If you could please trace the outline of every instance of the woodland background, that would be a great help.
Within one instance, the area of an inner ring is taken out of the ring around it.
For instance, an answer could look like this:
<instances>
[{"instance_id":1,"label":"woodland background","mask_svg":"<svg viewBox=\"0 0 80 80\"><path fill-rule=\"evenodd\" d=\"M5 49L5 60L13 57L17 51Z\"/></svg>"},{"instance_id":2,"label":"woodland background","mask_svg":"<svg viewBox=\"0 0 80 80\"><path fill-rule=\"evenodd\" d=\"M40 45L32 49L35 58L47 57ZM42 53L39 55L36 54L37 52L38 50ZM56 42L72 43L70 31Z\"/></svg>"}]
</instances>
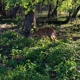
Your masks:
<instances>
[{"instance_id":1,"label":"woodland background","mask_svg":"<svg viewBox=\"0 0 80 80\"><path fill-rule=\"evenodd\" d=\"M0 0L0 80L80 80L80 0ZM51 42L47 36L44 40L38 37L28 37L28 36L31 30L33 33L35 29L43 28L44 27L51 27L55 29L56 30L56 34L57 40L55 43Z\"/></svg>"}]
</instances>

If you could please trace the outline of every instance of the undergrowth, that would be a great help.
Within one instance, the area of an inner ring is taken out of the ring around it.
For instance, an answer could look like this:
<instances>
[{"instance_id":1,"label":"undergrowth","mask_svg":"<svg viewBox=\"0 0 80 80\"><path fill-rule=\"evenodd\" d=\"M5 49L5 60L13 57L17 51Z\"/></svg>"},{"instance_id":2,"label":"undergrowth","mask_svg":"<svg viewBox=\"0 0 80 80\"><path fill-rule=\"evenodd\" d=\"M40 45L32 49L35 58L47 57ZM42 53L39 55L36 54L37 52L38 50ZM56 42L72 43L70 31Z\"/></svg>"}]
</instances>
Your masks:
<instances>
[{"instance_id":1,"label":"undergrowth","mask_svg":"<svg viewBox=\"0 0 80 80\"><path fill-rule=\"evenodd\" d=\"M33 37L26 38L17 34L16 32L12 31L7 31L0 35L0 67L0 80L79 80L80 78L80 76L76 73L78 73L77 66L77 60L79 63L79 48L80 44L78 44L71 40L64 40L66 41L59 40L54 43L52 42L47 38L44 40L41 39L37 37L38 38L31 38Z\"/></svg>"}]
</instances>

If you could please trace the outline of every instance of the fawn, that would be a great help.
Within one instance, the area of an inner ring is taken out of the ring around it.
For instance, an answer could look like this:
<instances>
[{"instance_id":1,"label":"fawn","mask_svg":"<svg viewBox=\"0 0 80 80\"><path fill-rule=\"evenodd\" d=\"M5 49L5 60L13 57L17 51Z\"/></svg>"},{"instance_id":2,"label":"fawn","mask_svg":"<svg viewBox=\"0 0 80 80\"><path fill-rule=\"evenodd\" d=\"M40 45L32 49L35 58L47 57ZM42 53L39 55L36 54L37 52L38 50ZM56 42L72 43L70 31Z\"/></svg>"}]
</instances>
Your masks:
<instances>
[{"instance_id":1,"label":"fawn","mask_svg":"<svg viewBox=\"0 0 80 80\"><path fill-rule=\"evenodd\" d=\"M51 41L55 41L56 36L55 35L56 33L54 29L49 27L44 27L46 28L42 28L38 30L33 33L30 33L30 36L36 36L43 37L43 38L48 36L49 37Z\"/></svg>"}]
</instances>

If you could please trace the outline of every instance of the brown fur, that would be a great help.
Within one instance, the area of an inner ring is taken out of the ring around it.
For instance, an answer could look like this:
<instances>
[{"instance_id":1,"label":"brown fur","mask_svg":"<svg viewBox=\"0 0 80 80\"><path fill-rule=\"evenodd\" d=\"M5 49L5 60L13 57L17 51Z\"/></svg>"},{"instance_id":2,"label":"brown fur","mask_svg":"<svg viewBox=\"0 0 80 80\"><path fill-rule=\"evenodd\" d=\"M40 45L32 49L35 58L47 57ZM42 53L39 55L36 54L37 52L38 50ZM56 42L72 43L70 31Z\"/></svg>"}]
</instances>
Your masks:
<instances>
[{"instance_id":1,"label":"brown fur","mask_svg":"<svg viewBox=\"0 0 80 80\"><path fill-rule=\"evenodd\" d=\"M30 36L35 36L44 37L48 36L52 42L54 40L55 42L55 35L56 33L54 29L49 27L44 27L46 28L42 28L38 30L33 33L30 33Z\"/></svg>"}]
</instances>

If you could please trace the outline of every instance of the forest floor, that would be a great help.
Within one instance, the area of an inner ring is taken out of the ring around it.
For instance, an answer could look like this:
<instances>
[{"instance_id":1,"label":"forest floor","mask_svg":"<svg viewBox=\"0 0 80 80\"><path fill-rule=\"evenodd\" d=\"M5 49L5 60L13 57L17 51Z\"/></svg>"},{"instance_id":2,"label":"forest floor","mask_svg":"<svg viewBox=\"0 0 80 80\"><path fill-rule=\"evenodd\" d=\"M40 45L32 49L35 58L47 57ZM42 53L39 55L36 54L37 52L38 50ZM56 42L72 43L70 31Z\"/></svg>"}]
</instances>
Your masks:
<instances>
[{"instance_id":1,"label":"forest floor","mask_svg":"<svg viewBox=\"0 0 80 80\"><path fill-rule=\"evenodd\" d=\"M80 19L77 19L71 22L71 20L69 23L62 25L56 25L52 24L50 25L46 24L46 23L36 28L45 27L53 27L56 31L56 35L58 40L72 39L75 43L77 45L78 51L79 52L76 52L80 54ZM1 34L6 31L8 30L12 30L17 32L22 35L21 30L21 28L19 27L17 27L17 22L15 20L9 19L5 18L7 19L2 18L4 19L0 18L0 34ZM79 75L80 73L80 55L76 57L78 58L76 60L77 62Z\"/></svg>"}]
</instances>

